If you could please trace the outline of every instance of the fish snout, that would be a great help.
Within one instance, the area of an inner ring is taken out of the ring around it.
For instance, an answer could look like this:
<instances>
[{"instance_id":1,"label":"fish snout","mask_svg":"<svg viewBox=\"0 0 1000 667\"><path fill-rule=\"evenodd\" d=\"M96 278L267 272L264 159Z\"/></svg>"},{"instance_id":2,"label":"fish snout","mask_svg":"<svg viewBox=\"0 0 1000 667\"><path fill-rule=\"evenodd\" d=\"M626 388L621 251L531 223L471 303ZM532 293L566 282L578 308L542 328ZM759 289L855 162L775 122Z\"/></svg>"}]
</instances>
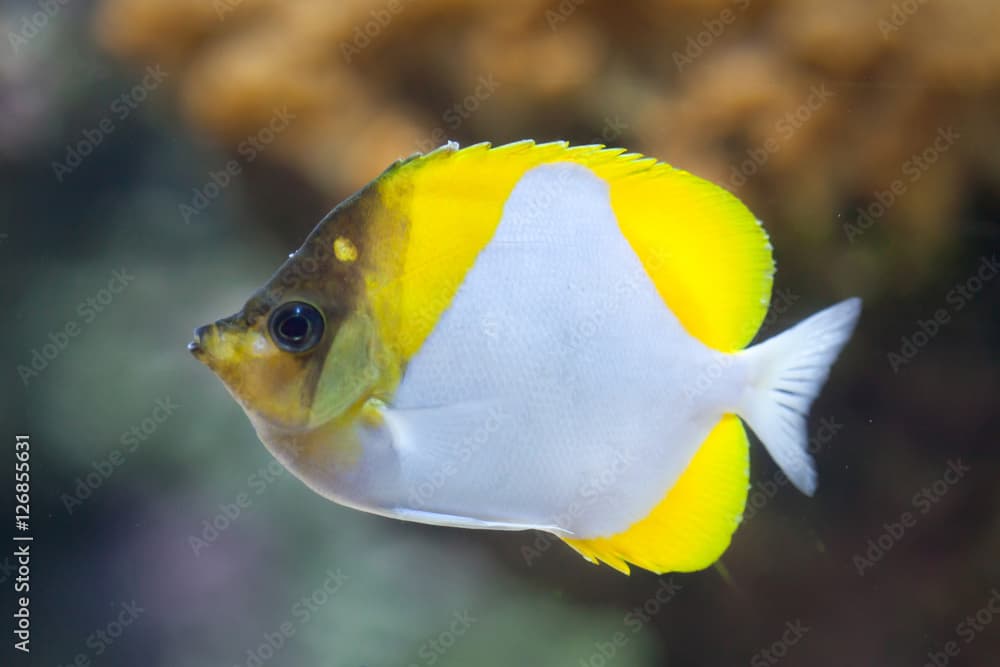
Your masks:
<instances>
[{"instance_id":1,"label":"fish snout","mask_svg":"<svg viewBox=\"0 0 1000 667\"><path fill-rule=\"evenodd\" d=\"M239 314L196 328L193 333L193 339L186 347L196 359L205 364L218 373L224 366L236 366L246 361L248 354L253 354L255 348L252 344L259 337L250 331L245 320Z\"/></svg>"},{"instance_id":2,"label":"fish snout","mask_svg":"<svg viewBox=\"0 0 1000 667\"><path fill-rule=\"evenodd\" d=\"M205 352L205 348L202 346L202 342L212 325L210 324L206 324L194 330L194 339L188 345L188 351L196 357L200 357Z\"/></svg>"},{"instance_id":3,"label":"fish snout","mask_svg":"<svg viewBox=\"0 0 1000 667\"><path fill-rule=\"evenodd\" d=\"M217 333L217 324L208 324L196 328L193 333L193 340L187 344L187 348L195 358L201 361L205 361L209 345L209 339Z\"/></svg>"}]
</instances>

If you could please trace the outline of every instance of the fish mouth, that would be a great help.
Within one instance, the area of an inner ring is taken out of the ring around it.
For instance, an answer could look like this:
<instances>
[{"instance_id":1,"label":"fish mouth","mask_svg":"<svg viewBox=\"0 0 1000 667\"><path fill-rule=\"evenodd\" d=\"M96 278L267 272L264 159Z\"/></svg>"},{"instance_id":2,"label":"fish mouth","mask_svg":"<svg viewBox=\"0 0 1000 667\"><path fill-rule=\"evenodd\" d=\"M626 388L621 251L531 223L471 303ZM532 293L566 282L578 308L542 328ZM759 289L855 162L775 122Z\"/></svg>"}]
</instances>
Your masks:
<instances>
[{"instance_id":1,"label":"fish mouth","mask_svg":"<svg viewBox=\"0 0 1000 667\"><path fill-rule=\"evenodd\" d=\"M221 364L232 362L234 358L240 357L239 348L239 342L247 331L245 326L236 315L218 321L198 327L193 332L193 340L187 344L188 351L200 362L217 372Z\"/></svg>"},{"instance_id":2,"label":"fish mouth","mask_svg":"<svg viewBox=\"0 0 1000 667\"><path fill-rule=\"evenodd\" d=\"M204 344L204 340L215 325L204 325L195 329L193 333L193 340L187 344L188 351L197 359L205 363L208 354Z\"/></svg>"}]
</instances>

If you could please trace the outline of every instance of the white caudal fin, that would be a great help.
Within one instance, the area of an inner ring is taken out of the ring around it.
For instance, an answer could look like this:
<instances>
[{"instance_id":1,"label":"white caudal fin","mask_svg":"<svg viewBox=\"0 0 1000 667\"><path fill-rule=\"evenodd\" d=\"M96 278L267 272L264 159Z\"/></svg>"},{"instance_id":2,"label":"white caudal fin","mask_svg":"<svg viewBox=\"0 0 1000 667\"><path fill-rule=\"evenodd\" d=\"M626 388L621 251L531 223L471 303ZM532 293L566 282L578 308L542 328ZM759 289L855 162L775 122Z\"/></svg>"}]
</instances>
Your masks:
<instances>
[{"instance_id":1,"label":"white caudal fin","mask_svg":"<svg viewBox=\"0 0 1000 667\"><path fill-rule=\"evenodd\" d=\"M861 299L852 298L819 312L785 332L739 353L747 362L749 384L737 412L749 425L790 481L805 494L812 495L816 488L816 474L812 458L808 451L807 417L811 406L827 378L831 366L854 330L861 308Z\"/></svg>"}]
</instances>

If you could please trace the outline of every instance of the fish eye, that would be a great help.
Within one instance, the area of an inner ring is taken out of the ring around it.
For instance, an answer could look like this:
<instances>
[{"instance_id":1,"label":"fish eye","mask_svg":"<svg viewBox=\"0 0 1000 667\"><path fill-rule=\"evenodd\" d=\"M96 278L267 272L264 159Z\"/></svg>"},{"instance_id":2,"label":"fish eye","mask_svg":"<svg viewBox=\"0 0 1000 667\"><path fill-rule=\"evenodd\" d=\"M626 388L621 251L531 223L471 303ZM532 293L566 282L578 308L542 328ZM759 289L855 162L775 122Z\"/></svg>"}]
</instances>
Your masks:
<instances>
[{"instance_id":1,"label":"fish eye","mask_svg":"<svg viewBox=\"0 0 1000 667\"><path fill-rule=\"evenodd\" d=\"M325 326L324 318L318 309L306 303L293 301L282 304L272 312L269 321L269 329L271 337L275 344L283 350L294 353L299 353L307 351L317 345L322 338Z\"/></svg>"}]
</instances>

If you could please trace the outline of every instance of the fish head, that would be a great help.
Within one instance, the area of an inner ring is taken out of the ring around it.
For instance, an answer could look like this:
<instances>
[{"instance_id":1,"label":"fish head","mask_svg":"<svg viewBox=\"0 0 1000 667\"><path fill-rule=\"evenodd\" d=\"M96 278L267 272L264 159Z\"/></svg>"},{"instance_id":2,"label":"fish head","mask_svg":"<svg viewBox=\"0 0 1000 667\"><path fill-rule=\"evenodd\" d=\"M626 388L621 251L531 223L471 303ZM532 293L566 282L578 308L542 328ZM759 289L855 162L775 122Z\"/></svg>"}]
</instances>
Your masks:
<instances>
[{"instance_id":1,"label":"fish head","mask_svg":"<svg viewBox=\"0 0 1000 667\"><path fill-rule=\"evenodd\" d=\"M379 355L379 340L371 310L364 296L364 281L360 269L317 253L317 248L325 247L321 238L312 238L285 262L272 279L246 302L240 312L196 329L188 350L219 377L264 438L263 432L289 434L312 431L343 416L373 395L384 382L384 355Z\"/></svg>"}]
</instances>

